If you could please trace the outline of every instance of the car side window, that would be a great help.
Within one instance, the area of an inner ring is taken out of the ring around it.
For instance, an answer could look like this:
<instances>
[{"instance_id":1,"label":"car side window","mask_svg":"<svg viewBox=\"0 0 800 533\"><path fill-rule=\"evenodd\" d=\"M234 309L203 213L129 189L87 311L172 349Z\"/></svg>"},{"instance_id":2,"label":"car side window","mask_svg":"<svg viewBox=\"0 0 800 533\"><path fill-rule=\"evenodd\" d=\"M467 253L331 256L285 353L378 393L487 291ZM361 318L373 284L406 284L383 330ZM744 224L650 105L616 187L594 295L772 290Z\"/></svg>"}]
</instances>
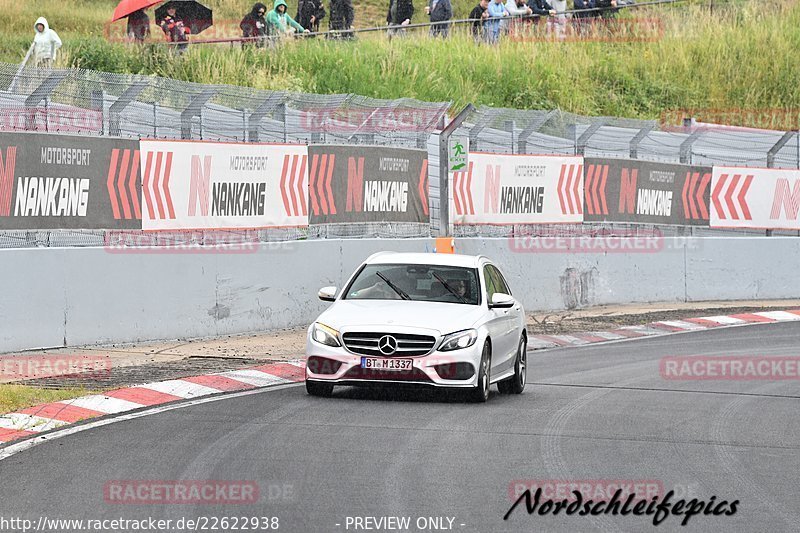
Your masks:
<instances>
[{"instance_id":1,"label":"car side window","mask_svg":"<svg viewBox=\"0 0 800 533\"><path fill-rule=\"evenodd\" d=\"M494 277L491 272L491 265L485 265L483 270L485 287L487 296L487 303L491 302L492 297L495 292L499 292L496 289Z\"/></svg>"},{"instance_id":2,"label":"car side window","mask_svg":"<svg viewBox=\"0 0 800 533\"><path fill-rule=\"evenodd\" d=\"M487 265L492 271L495 282L494 284L497 292L506 293L504 294L512 295L512 294L501 272L493 265Z\"/></svg>"}]
</instances>

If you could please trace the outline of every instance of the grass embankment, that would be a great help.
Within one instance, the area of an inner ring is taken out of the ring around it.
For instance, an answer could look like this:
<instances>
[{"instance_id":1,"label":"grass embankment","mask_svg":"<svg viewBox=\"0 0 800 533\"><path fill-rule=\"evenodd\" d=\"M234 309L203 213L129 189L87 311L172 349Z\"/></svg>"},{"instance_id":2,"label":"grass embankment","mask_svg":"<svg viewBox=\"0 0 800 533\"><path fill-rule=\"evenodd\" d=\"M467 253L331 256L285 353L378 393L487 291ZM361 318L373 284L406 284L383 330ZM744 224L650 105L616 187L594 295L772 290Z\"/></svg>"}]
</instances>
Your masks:
<instances>
[{"instance_id":1,"label":"grass embankment","mask_svg":"<svg viewBox=\"0 0 800 533\"><path fill-rule=\"evenodd\" d=\"M92 393L92 391L82 388L52 389L46 389L22 385L6 384L0 385L0 415L5 413L12 412L32 406L40 404L59 401L74 398Z\"/></svg>"},{"instance_id":2,"label":"grass embankment","mask_svg":"<svg viewBox=\"0 0 800 533\"><path fill-rule=\"evenodd\" d=\"M260 88L326 93L352 93L381 98L411 97L432 101L453 101L456 106L472 103L515 108L556 108L580 114L656 118L667 108L728 109L800 108L800 6L788 1L716 3L713 14L705 4L633 9L626 16L658 19L664 35L648 42L516 42L506 38L499 46L476 45L467 35L457 35L446 41L430 39L418 32L414 38L389 40L379 34L366 34L353 44L320 40L289 42L273 50L243 50L229 45L197 46L178 59L165 54L162 46L139 48L105 41L103 26L117 1L95 0L66 0L44 7L32 2L0 0L0 26L5 37L0 44L0 60L19 61L31 40L33 19L45 14L65 41L64 64L109 71L155 74L191 81L236 84ZM238 19L251 3L208 0L216 19ZM382 20L386 2L369 1L357 8L357 21L363 26ZM455 0L456 14L464 16L472 6L472 0ZM417 0L418 20L422 20L422 2Z\"/></svg>"}]
</instances>

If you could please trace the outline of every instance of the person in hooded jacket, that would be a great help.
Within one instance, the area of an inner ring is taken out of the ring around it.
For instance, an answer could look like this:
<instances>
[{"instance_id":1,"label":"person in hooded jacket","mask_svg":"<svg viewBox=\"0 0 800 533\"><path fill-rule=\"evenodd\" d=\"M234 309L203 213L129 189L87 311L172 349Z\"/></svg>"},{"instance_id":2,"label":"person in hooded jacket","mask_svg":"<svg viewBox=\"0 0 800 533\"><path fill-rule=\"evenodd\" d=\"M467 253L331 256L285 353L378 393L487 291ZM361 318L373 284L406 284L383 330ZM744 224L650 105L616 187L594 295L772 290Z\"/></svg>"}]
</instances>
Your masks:
<instances>
[{"instance_id":1,"label":"person in hooded jacket","mask_svg":"<svg viewBox=\"0 0 800 533\"><path fill-rule=\"evenodd\" d=\"M267 22L265 17L267 10L267 6L260 2L254 4L252 10L242 20L240 24L243 37L252 40L242 43L245 45L255 42L256 46L260 47L264 47L264 39L267 34Z\"/></svg>"},{"instance_id":2,"label":"person in hooded jacket","mask_svg":"<svg viewBox=\"0 0 800 533\"><path fill-rule=\"evenodd\" d=\"M330 6L329 25L329 30L336 31L349 30L353 28L354 16L354 11L351 0L331 0ZM340 35L333 34L329 34L327 38L338 39L354 39L354 33L345 33Z\"/></svg>"},{"instance_id":3,"label":"person in hooded jacket","mask_svg":"<svg viewBox=\"0 0 800 533\"><path fill-rule=\"evenodd\" d=\"M326 15L324 5L322 0L298 0L298 9L296 19L299 24L313 32L319 32L320 22Z\"/></svg>"},{"instance_id":4,"label":"person in hooded jacket","mask_svg":"<svg viewBox=\"0 0 800 533\"><path fill-rule=\"evenodd\" d=\"M62 42L56 32L49 27L47 20L43 17L39 17L36 21L34 25L35 32L33 44L33 57L35 65L41 67L50 67L55 62L58 49L62 47Z\"/></svg>"},{"instance_id":5,"label":"person in hooded jacket","mask_svg":"<svg viewBox=\"0 0 800 533\"><path fill-rule=\"evenodd\" d=\"M142 44L150 35L150 20L143 8L132 13L127 16L127 36L133 41L138 44Z\"/></svg>"},{"instance_id":6,"label":"person in hooded jacket","mask_svg":"<svg viewBox=\"0 0 800 533\"><path fill-rule=\"evenodd\" d=\"M353 28L354 16L354 11L351 0L331 0L330 7L329 29L335 31L349 30ZM330 34L329 38L334 38L354 39L354 33L345 33L340 35Z\"/></svg>"},{"instance_id":7,"label":"person in hooded jacket","mask_svg":"<svg viewBox=\"0 0 800 533\"><path fill-rule=\"evenodd\" d=\"M450 24L446 22L452 18L452 7L451 0L429 0L429 4L424 9L429 16L431 22L444 22L446 23L432 25L430 29L430 34L433 38L439 35L444 38L448 37Z\"/></svg>"},{"instance_id":8,"label":"person in hooded jacket","mask_svg":"<svg viewBox=\"0 0 800 533\"><path fill-rule=\"evenodd\" d=\"M266 20L269 34L283 36L292 33L292 28L298 32L308 33L309 31L302 26L286 13L287 7L285 0L275 0L273 9L269 13Z\"/></svg>"},{"instance_id":9,"label":"person in hooded jacket","mask_svg":"<svg viewBox=\"0 0 800 533\"><path fill-rule=\"evenodd\" d=\"M390 0L389 9L387 15L387 24L390 26L404 26L410 24L414 11L413 0ZM390 37L397 34L401 34L403 30L389 30L388 34Z\"/></svg>"}]
</instances>

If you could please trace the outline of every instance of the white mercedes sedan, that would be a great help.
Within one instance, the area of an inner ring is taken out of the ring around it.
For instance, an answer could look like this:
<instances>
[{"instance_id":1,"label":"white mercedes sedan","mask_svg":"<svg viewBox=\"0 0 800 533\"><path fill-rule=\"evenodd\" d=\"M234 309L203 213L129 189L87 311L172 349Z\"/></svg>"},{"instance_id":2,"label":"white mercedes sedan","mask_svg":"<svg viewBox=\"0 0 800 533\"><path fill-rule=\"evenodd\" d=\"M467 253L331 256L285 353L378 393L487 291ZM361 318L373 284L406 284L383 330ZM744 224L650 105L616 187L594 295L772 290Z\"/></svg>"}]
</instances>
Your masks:
<instances>
[{"instance_id":1,"label":"white mercedes sedan","mask_svg":"<svg viewBox=\"0 0 800 533\"><path fill-rule=\"evenodd\" d=\"M308 328L307 343L306 389L310 395L330 397L335 385L374 385L406 383L466 389L472 400L483 403L488 399L490 384L496 383L501 393L522 393L526 382L526 332L523 306L513 296L503 274L487 257L449 254L380 252L371 256L354 272L341 291L334 287L323 287L318 294L319 298L334 303Z\"/></svg>"}]
</instances>

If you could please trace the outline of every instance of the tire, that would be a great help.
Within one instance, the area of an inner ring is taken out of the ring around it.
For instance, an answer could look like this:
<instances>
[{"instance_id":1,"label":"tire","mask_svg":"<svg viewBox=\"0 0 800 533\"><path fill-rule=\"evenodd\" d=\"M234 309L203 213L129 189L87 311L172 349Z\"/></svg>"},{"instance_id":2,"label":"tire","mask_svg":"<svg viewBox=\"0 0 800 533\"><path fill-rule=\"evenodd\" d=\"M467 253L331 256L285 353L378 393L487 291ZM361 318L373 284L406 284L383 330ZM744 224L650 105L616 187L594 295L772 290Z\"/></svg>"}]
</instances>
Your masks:
<instances>
[{"instance_id":1,"label":"tire","mask_svg":"<svg viewBox=\"0 0 800 533\"><path fill-rule=\"evenodd\" d=\"M488 340L484 344L479 370L478 368L478 381L476 386L470 391L469 396L470 400L475 403L484 403L488 400L490 383L489 369L491 357L491 349Z\"/></svg>"},{"instance_id":2,"label":"tire","mask_svg":"<svg viewBox=\"0 0 800 533\"><path fill-rule=\"evenodd\" d=\"M501 394L520 394L524 391L527 373L527 361L526 340L525 336L522 336L519 343L517 355L515 360L514 375L498 383L498 389Z\"/></svg>"},{"instance_id":3,"label":"tire","mask_svg":"<svg viewBox=\"0 0 800 533\"><path fill-rule=\"evenodd\" d=\"M325 397L330 397L332 394L334 388L333 384L326 383L307 380L305 381L306 389L307 393L312 396Z\"/></svg>"}]
</instances>

